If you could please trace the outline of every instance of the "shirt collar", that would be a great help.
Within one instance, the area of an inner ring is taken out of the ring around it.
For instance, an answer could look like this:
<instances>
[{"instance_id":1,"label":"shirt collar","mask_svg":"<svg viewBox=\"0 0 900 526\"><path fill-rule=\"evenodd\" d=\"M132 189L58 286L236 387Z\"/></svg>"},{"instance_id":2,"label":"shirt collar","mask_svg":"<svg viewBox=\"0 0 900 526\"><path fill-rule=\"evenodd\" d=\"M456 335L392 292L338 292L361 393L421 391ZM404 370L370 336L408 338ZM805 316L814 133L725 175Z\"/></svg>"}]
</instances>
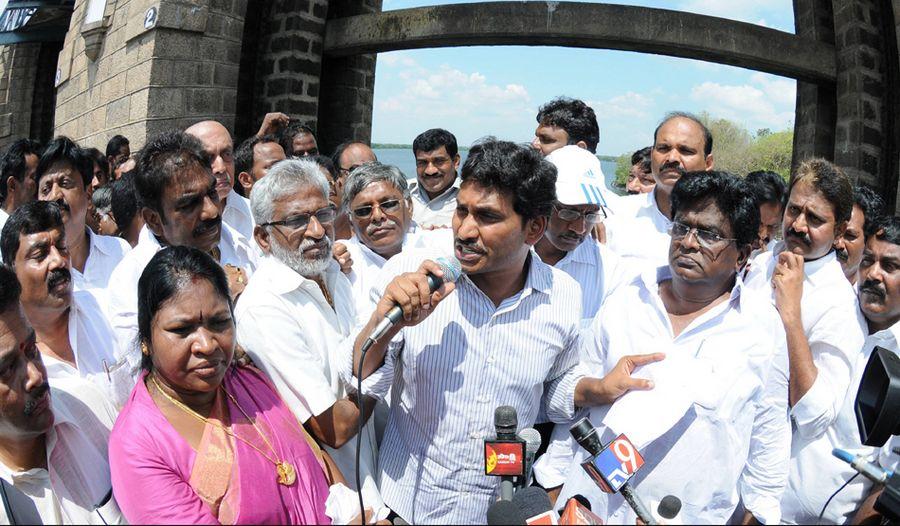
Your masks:
<instances>
[{"instance_id":1,"label":"shirt collar","mask_svg":"<svg viewBox=\"0 0 900 526\"><path fill-rule=\"evenodd\" d=\"M100 236L92 232L90 228L86 227L86 230L92 252L96 250L105 255L109 257L110 253L106 244L107 243L101 243L99 238Z\"/></svg>"},{"instance_id":2,"label":"shirt collar","mask_svg":"<svg viewBox=\"0 0 900 526\"><path fill-rule=\"evenodd\" d=\"M443 192L433 199L430 199L427 194L418 182L418 181L412 183L410 190L412 193L416 193L423 202L428 203L441 199L459 191L460 185L460 177L458 173L452 184Z\"/></svg>"},{"instance_id":3,"label":"shirt collar","mask_svg":"<svg viewBox=\"0 0 900 526\"><path fill-rule=\"evenodd\" d=\"M263 266L267 268L268 279L271 285L271 290L280 295L288 294L302 287L304 283L315 283L315 281L301 275L297 272L269 253L263 260ZM333 258L325 272L325 281L330 290L332 286L336 272L340 272L339 266Z\"/></svg>"},{"instance_id":4,"label":"shirt collar","mask_svg":"<svg viewBox=\"0 0 900 526\"><path fill-rule=\"evenodd\" d=\"M641 282L644 288L655 295L659 296L658 287L660 282L672 279L672 272L670 266L666 265L657 268L648 270L638 275L635 279ZM735 283L730 293L729 303L739 308L742 296L742 291L745 286L739 271L735 277Z\"/></svg>"},{"instance_id":5,"label":"shirt collar","mask_svg":"<svg viewBox=\"0 0 900 526\"><path fill-rule=\"evenodd\" d=\"M876 345L880 345L883 341L887 344L880 346L894 350L900 348L900 321L892 325L892 326L869 335L868 338L875 341Z\"/></svg>"},{"instance_id":6,"label":"shirt collar","mask_svg":"<svg viewBox=\"0 0 900 526\"><path fill-rule=\"evenodd\" d=\"M646 200L641 207L645 214L648 214L653 217L658 221L662 221L665 225L671 223L671 220L662 213L657 205L656 196L656 187L650 192L646 194Z\"/></svg>"},{"instance_id":7,"label":"shirt collar","mask_svg":"<svg viewBox=\"0 0 900 526\"><path fill-rule=\"evenodd\" d=\"M804 261L804 269L805 279L814 285L823 285L830 279L837 277L832 276L836 259L836 252L832 250L824 256L812 261ZM777 265L778 256L786 247L784 241L780 241L774 248L772 252L773 259ZM846 280L846 278L841 270L839 278Z\"/></svg>"}]
</instances>

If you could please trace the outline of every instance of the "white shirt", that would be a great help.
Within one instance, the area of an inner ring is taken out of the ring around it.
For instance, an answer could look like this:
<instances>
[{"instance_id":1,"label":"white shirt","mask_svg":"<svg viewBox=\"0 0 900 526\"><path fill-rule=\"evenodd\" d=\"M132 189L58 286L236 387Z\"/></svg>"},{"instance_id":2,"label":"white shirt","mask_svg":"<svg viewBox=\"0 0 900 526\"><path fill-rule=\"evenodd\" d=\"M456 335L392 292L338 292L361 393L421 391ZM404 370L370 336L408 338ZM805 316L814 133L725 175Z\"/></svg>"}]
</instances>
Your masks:
<instances>
[{"instance_id":1,"label":"white shirt","mask_svg":"<svg viewBox=\"0 0 900 526\"><path fill-rule=\"evenodd\" d=\"M380 485L385 504L410 523L483 524L487 510L498 494L499 478L484 475L484 439L495 435L493 419L496 406L510 405L516 408L520 428L531 426L543 406L552 422L563 422L574 416L574 388L583 376L577 366L580 343L580 291L573 279L531 256L526 263L529 272L523 289L497 306L464 274L456 283L456 290L436 307L433 313L417 326L404 328L389 346L384 365L363 382L363 392L380 399L391 388L390 417L379 455ZM433 250L419 249L400 254L387 262L378 283L372 290L373 297L380 296L392 276L417 269L423 260L436 257ZM344 379L350 376L353 340L362 328L361 324L345 342Z\"/></svg>"},{"instance_id":2,"label":"white shirt","mask_svg":"<svg viewBox=\"0 0 900 526\"><path fill-rule=\"evenodd\" d=\"M659 209L656 202L656 188L648 193L623 197L617 201L615 212L605 220L608 247L622 258L627 265L640 264L639 271L668 265L669 248L671 239L668 231L672 222Z\"/></svg>"},{"instance_id":3,"label":"white shirt","mask_svg":"<svg viewBox=\"0 0 900 526\"><path fill-rule=\"evenodd\" d=\"M250 206L250 200L240 195L231 189L226 199L226 203L222 213L223 222L241 234L246 240L250 241L251 246L255 246L255 242L253 242L253 232L255 225Z\"/></svg>"},{"instance_id":4,"label":"white shirt","mask_svg":"<svg viewBox=\"0 0 900 526\"><path fill-rule=\"evenodd\" d=\"M2 228L4 227L10 216L9 215L5 210L0 207L0 232L2 232Z\"/></svg>"},{"instance_id":5,"label":"white shirt","mask_svg":"<svg viewBox=\"0 0 900 526\"><path fill-rule=\"evenodd\" d=\"M109 300L110 324L115 332L117 343L117 361L126 358L135 380L140 369L141 354L138 349L137 337L138 333L137 308L138 300L138 281L146 266L157 252L163 248L148 226L144 226L139 235L138 244L128 253L114 270L110 279ZM221 235L218 247L220 251L220 261L222 265L230 264L243 269L249 278L257 265L257 252L252 249L245 238L223 222L221 226Z\"/></svg>"},{"instance_id":6,"label":"white shirt","mask_svg":"<svg viewBox=\"0 0 900 526\"><path fill-rule=\"evenodd\" d=\"M900 323L868 336L861 350L855 357L851 384L841 410L834 422L821 436L811 441L797 441L793 449L789 485L782 500L783 518L784 523L799 524L816 523L820 512L830 496L857 472L848 464L832 455L833 448L843 449L853 455L866 457L873 462L878 462L881 448L865 446L861 443L855 412L856 394L866 365L875 347L879 346L896 353L900 352ZM828 505L822 518L821 524L844 524L849 522L872 488L872 481L861 475L838 493Z\"/></svg>"},{"instance_id":7,"label":"white shirt","mask_svg":"<svg viewBox=\"0 0 900 526\"><path fill-rule=\"evenodd\" d=\"M685 524L702 523L725 524L740 502L768 525L779 522L779 500L787 479L790 444L790 428L787 406L787 357L779 318L767 298L749 291L738 280L728 299L692 321L678 336L674 336L669 317L659 293L659 283L672 278L669 267L648 271L614 290L600 310L593 325L594 342L585 347L585 363L592 376L604 376L626 355L665 352L665 360L637 369L633 376L654 379L654 390L629 392L611 405L592 409L590 416L604 444L620 433L628 435L646 462L630 482L642 499L654 510L665 495L677 495L682 502L681 518ZM588 454L572 440L576 454L558 502L562 506L568 497L581 493L591 501L593 511L610 524L634 524L636 516L620 495L605 495L579 466Z\"/></svg>"},{"instance_id":8,"label":"white shirt","mask_svg":"<svg viewBox=\"0 0 900 526\"><path fill-rule=\"evenodd\" d=\"M413 202L413 220L422 227L437 226L451 226L452 220L457 204L457 196L459 192L459 178L457 177L452 185L439 195L432 199L416 181L410 185L410 192Z\"/></svg>"},{"instance_id":9,"label":"white shirt","mask_svg":"<svg viewBox=\"0 0 900 526\"><path fill-rule=\"evenodd\" d=\"M867 332L865 322L859 310L855 292L844 274L832 250L825 256L814 261L805 262L801 311L802 323L817 371L817 376L812 388L792 407L791 414L795 425L793 450L798 451L819 439L837 420L849 391L852 379L853 367L863 346ZM782 242L772 252L759 255L750 264L747 286L764 292L774 298L771 282L778 255L785 246Z\"/></svg>"},{"instance_id":10,"label":"white shirt","mask_svg":"<svg viewBox=\"0 0 900 526\"><path fill-rule=\"evenodd\" d=\"M568 253L553 266L569 275L581 286L582 296L582 315L587 324L593 319L607 295L621 282L625 279L626 271L621 258L604 245L599 243L589 235L578 247Z\"/></svg>"},{"instance_id":11,"label":"white shirt","mask_svg":"<svg viewBox=\"0 0 900 526\"><path fill-rule=\"evenodd\" d=\"M134 386L126 361L116 359L116 343L115 334L98 304L94 295L85 291L73 293L73 302L68 314L68 326L69 342L74 355L75 366L46 354L41 355L51 382L61 378L82 378L92 383L117 408L122 408Z\"/></svg>"},{"instance_id":12,"label":"white shirt","mask_svg":"<svg viewBox=\"0 0 900 526\"><path fill-rule=\"evenodd\" d=\"M314 416L319 416L347 394L339 375L340 345L356 324L354 301L350 285L336 262L332 262L325 275L326 284L334 302L334 309L329 305L317 283L302 276L272 256L267 256L240 297L235 312L238 342L273 382L282 398L302 423ZM377 448L371 418L362 432L361 475L364 486L368 486L373 495L378 495L375 481ZM336 462L351 488L356 489L354 478L356 442L355 436L338 450L322 445Z\"/></svg>"},{"instance_id":13,"label":"white shirt","mask_svg":"<svg viewBox=\"0 0 900 526\"><path fill-rule=\"evenodd\" d=\"M71 271L75 291L89 291L96 297L105 314L108 307L108 284L113 271L127 253L131 251L131 246L123 239L116 237L99 235L86 228L90 249L83 274L73 267Z\"/></svg>"},{"instance_id":14,"label":"white shirt","mask_svg":"<svg viewBox=\"0 0 900 526\"><path fill-rule=\"evenodd\" d=\"M112 494L107 448L109 434L117 414L102 395L82 380L70 379L53 381L51 389L51 407L56 419L46 438L47 460L48 469L36 468L22 472L14 471L0 462L0 477L6 491L15 522L21 524L125 524L124 519ZM4 507L0 507L0 524L11 524Z\"/></svg>"}]
</instances>

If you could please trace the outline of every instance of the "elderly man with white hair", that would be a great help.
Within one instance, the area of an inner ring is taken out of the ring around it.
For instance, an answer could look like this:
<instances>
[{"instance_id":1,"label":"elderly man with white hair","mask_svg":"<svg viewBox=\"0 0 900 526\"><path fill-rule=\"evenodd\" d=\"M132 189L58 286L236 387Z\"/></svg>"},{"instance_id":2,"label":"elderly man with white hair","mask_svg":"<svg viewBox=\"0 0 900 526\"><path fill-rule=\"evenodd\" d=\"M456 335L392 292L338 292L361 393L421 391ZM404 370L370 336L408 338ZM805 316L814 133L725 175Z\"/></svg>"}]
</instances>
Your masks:
<instances>
[{"instance_id":1,"label":"elderly man with white hair","mask_svg":"<svg viewBox=\"0 0 900 526\"><path fill-rule=\"evenodd\" d=\"M339 378L336 353L354 325L356 313L350 283L331 256L336 212L329 200L329 187L317 164L310 160L288 160L277 164L255 185L251 194L251 208L255 221L254 236L265 257L236 305L237 341L274 383L281 396L299 419L327 450L349 481L353 480L359 406L363 406L364 420L369 418L373 405L369 398L362 404L348 394ZM376 447L371 422L363 429L360 467L367 504L378 509L381 504L374 481Z\"/></svg>"}]
</instances>

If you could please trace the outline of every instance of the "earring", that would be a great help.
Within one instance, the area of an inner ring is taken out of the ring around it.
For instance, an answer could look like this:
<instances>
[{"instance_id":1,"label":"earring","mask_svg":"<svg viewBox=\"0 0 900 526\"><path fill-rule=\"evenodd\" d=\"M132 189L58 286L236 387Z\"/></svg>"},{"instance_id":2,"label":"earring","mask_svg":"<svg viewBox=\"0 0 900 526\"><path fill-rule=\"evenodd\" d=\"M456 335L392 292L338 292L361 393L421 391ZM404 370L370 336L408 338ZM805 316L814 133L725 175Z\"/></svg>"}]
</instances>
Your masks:
<instances>
[{"instance_id":1,"label":"earring","mask_svg":"<svg viewBox=\"0 0 900 526\"><path fill-rule=\"evenodd\" d=\"M150 352L146 342L141 342L141 351L143 355L148 356L150 355Z\"/></svg>"}]
</instances>

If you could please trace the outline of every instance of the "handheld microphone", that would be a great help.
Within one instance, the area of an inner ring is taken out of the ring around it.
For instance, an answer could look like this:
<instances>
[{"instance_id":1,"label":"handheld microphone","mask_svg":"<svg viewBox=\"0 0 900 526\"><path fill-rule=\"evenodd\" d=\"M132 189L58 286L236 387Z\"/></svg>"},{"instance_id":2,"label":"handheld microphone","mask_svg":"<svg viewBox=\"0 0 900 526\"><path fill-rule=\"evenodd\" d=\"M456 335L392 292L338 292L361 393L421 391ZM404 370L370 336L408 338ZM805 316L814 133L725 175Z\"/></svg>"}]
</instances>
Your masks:
<instances>
[{"instance_id":1,"label":"handheld microphone","mask_svg":"<svg viewBox=\"0 0 900 526\"><path fill-rule=\"evenodd\" d=\"M595 526L604 524L602 519L592 512L590 503L583 495L577 494L568 500L559 520L559 525L580 525Z\"/></svg>"},{"instance_id":2,"label":"handheld microphone","mask_svg":"<svg viewBox=\"0 0 900 526\"><path fill-rule=\"evenodd\" d=\"M524 488L528 486L536 454L540 447L542 442L540 434L535 428L525 428L518 433L518 437L525 442L525 456L524 475L519 482L519 487Z\"/></svg>"},{"instance_id":3,"label":"handheld microphone","mask_svg":"<svg viewBox=\"0 0 900 526\"><path fill-rule=\"evenodd\" d=\"M550 499L546 491L538 487L532 486L521 489L514 494L513 499L513 503L517 505L520 511L524 517L528 526L557 525L557 516L553 509Z\"/></svg>"},{"instance_id":4,"label":"handheld microphone","mask_svg":"<svg viewBox=\"0 0 900 526\"><path fill-rule=\"evenodd\" d=\"M633 475L644 463L643 459L640 454L624 434L620 435L606 447L595 453L601 443L592 424L584 417L570 429L571 434L582 447L592 454L591 458L582 463L582 467L591 479L606 493L620 493L641 520L648 525L658 524L644 504L634 492L628 482Z\"/></svg>"},{"instance_id":5,"label":"handheld microphone","mask_svg":"<svg viewBox=\"0 0 900 526\"><path fill-rule=\"evenodd\" d=\"M491 505L488 509L486 518L488 525L509 525L526 526L525 518L518 507L513 502L506 500L499 500Z\"/></svg>"},{"instance_id":6,"label":"handheld microphone","mask_svg":"<svg viewBox=\"0 0 900 526\"><path fill-rule=\"evenodd\" d=\"M855 456L845 450L834 448L832 452L834 456L850 464L852 468L876 484L885 484L887 480L893 476L893 471L889 470L885 470L878 466L870 462L865 458L861 456Z\"/></svg>"},{"instance_id":7,"label":"handheld microphone","mask_svg":"<svg viewBox=\"0 0 900 526\"><path fill-rule=\"evenodd\" d=\"M441 257L434 261L440 266L444 274L443 278L439 278L434 275L429 273L427 277L430 292L434 292L446 282L454 282L461 276L461 266L458 260L453 257ZM394 305L388 312L385 317L375 328L369 336L364 344L364 348L368 348L383 337L388 331L402 319L402 310L398 305Z\"/></svg>"},{"instance_id":8,"label":"handheld microphone","mask_svg":"<svg viewBox=\"0 0 900 526\"><path fill-rule=\"evenodd\" d=\"M496 433L496 439L484 441L485 466L485 475L501 477L501 500L512 501L515 477L523 477L525 473L525 442L517 437L516 432L518 423L516 410L511 406L500 406L495 409L494 421Z\"/></svg>"}]
</instances>

